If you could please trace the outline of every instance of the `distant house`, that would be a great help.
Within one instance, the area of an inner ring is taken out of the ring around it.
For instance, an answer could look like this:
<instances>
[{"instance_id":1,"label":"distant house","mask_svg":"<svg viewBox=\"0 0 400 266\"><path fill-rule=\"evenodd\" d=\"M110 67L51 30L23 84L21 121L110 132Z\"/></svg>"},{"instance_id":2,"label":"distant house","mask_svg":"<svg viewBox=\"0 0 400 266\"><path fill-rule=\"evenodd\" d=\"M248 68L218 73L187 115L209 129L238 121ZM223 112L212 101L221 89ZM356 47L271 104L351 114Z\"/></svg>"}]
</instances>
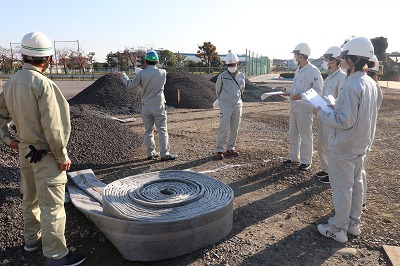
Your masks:
<instances>
[{"instance_id":1,"label":"distant house","mask_svg":"<svg viewBox=\"0 0 400 266\"><path fill-rule=\"evenodd\" d=\"M197 63L197 62L201 62L201 58L196 57L196 54L194 53L179 53L181 55L187 56L186 57L187 60L191 60ZM239 62L246 62L246 55L242 54L238 54ZM225 63L225 60L226 54L218 54L218 55L223 63ZM177 54L179 54L178 53L174 53Z\"/></svg>"}]
</instances>

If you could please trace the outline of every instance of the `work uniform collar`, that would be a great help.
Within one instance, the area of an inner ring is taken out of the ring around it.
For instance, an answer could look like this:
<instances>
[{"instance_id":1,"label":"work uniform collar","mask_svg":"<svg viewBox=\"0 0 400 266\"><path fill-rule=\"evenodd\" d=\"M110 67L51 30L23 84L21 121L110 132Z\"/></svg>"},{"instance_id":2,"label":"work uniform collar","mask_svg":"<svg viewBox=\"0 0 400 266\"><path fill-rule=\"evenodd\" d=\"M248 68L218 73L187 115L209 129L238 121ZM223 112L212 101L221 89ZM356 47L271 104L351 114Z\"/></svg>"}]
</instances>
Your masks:
<instances>
[{"instance_id":1,"label":"work uniform collar","mask_svg":"<svg viewBox=\"0 0 400 266\"><path fill-rule=\"evenodd\" d=\"M330 78L334 76L342 70L339 68L333 72L330 72L328 76L328 78Z\"/></svg>"},{"instance_id":2,"label":"work uniform collar","mask_svg":"<svg viewBox=\"0 0 400 266\"><path fill-rule=\"evenodd\" d=\"M23 67L22 68L24 69L38 71L36 72L42 73L42 71L37 67L29 63L24 63Z\"/></svg>"},{"instance_id":3,"label":"work uniform collar","mask_svg":"<svg viewBox=\"0 0 400 266\"><path fill-rule=\"evenodd\" d=\"M307 68L311 65L310 64L308 60L307 63L308 64L306 64L302 67L300 68L299 66L299 72L305 71L303 70Z\"/></svg>"},{"instance_id":4,"label":"work uniform collar","mask_svg":"<svg viewBox=\"0 0 400 266\"><path fill-rule=\"evenodd\" d=\"M156 69L158 67L155 65L147 65L146 68L152 68Z\"/></svg>"},{"instance_id":5,"label":"work uniform collar","mask_svg":"<svg viewBox=\"0 0 400 266\"><path fill-rule=\"evenodd\" d=\"M361 77L367 74L363 71L358 71L350 75L347 79L350 80L356 78Z\"/></svg>"}]
</instances>

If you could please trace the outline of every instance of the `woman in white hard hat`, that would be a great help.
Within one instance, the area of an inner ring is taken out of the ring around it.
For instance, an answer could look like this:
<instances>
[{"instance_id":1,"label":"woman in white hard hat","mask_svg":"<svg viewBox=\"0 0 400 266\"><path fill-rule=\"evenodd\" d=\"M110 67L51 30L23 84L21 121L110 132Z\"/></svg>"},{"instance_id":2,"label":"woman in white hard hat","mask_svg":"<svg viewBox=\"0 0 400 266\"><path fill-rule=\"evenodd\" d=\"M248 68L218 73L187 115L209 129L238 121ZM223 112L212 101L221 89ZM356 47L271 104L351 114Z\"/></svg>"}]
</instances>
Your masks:
<instances>
[{"instance_id":1,"label":"woman in white hard hat","mask_svg":"<svg viewBox=\"0 0 400 266\"><path fill-rule=\"evenodd\" d=\"M378 75L379 67L379 62L375 54L373 57L371 57L367 64L367 72L368 76L370 76L374 81L378 83L379 79ZM378 85L379 87L379 84Z\"/></svg>"},{"instance_id":2,"label":"woman in white hard hat","mask_svg":"<svg viewBox=\"0 0 400 266\"><path fill-rule=\"evenodd\" d=\"M227 145L226 155L236 157L240 153L236 150L235 146L242 114L242 97L245 86L245 77L243 73L238 70L238 66L239 60L237 55L230 51L226 56L225 63L229 69L219 74L216 83L216 93L220 106L220 112L219 119L220 123L216 143L216 147L217 159L224 159L224 145L229 130L229 135Z\"/></svg>"},{"instance_id":3,"label":"woman in white hard hat","mask_svg":"<svg viewBox=\"0 0 400 266\"><path fill-rule=\"evenodd\" d=\"M366 66L366 69L367 75L371 77L377 84L381 91L382 93L382 91L378 83L379 78L377 73L379 70L379 62L376 56L377 55L373 55L369 60ZM363 200L362 211L366 210L367 195L368 187L366 172L365 166L362 171L362 178L364 191L363 196ZM369 149L366 155L365 163L366 163L368 159L368 155L370 151Z\"/></svg>"},{"instance_id":4,"label":"woman in white hard hat","mask_svg":"<svg viewBox=\"0 0 400 266\"><path fill-rule=\"evenodd\" d=\"M313 123L312 104L302 100L301 94L312 88L318 93L321 93L323 85L323 80L320 72L318 68L310 63L309 64L308 58L311 52L307 43L299 43L293 51L294 55L294 60L299 66L295 73L293 83L290 91L285 95L290 97L289 131L290 154L290 158L282 163L285 165L292 166L298 166L299 170L306 171L310 168L312 162L313 144L313 136L312 127Z\"/></svg>"},{"instance_id":5,"label":"woman in white hard hat","mask_svg":"<svg viewBox=\"0 0 400 266\"><path fill-rule=\"evenodd\" d=\"M341 70L340 63L340 55L342 48L338 46L332 46L327 50L323 56L324 58L324 63L327 67L329 71L328 77L325 79L322 92L322 96L327 99L330 97L337 98L339 91L347 76L345 72ZM322 183L329 183L328 166L328 142L330 130L331 128L325 124L320 121L319 126L317 144L317 148L320 161L321 170L316 175Z\"/></svg>"},{"instance_id":6,"label":"woman in white hard hat","mask_svg":"<svg viewBox=\"0 0 400 266\"><path fill-rule=\"evenodd\" d=\"M41 32L32 32L25 35L21 42L21 51L24 62L22 69L13 75L5 85L0 96L0 138L12 148L19 150L19 155L21 170L21 190L23 194L22 209L24 224L23 235L26 243L24 247L25 251L33 251L41 247L46 260L46 265L80 265L86 257L76 252L69 252L66 244L65 233L66 214L64 209L65 187L67 180L66 171L70 169L71 162L66 151L71 129L68 103L55 83L42 74L49 67L54 51L50 39ZM7 125L11 117L16 125L18 140L9 134Z\"/></svg>"},{"instance_id":7,"label":"woman in white hard hat","mask_svg":"<svg viewBox=\"0 0 400 266\"><path fill-rule=\"evenodd\" d=\"M375 133L377 116L382 100L382 94L376 83L365 73L364 68L374 51L373 45L369 39L362 37L355 37L345 44L341 53L342 60L348 64L348 76L343 85L335 104L333 112L326 113L319 107L312 110L324 123L333 128L329 141L328 169L331 187L333 191L333 203L335 210L335 215L328 220L328 224L320 224L316 227L322 235L343 243L348 241L347 233L351 235L359 235L361 232L360 228L364 190L362 179L362 172L365 166L366 154L372 145Z\"/></svg>"}]
</instances>

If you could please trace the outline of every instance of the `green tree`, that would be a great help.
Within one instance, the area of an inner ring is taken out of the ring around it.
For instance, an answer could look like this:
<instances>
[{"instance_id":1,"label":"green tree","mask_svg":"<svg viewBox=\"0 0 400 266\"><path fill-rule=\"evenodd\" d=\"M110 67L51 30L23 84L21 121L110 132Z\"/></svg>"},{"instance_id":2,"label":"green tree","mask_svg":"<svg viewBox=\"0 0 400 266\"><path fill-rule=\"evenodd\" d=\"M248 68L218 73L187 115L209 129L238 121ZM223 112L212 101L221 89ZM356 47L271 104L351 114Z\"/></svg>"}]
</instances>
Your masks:
<instances>
[{"instance_id":1,"label":"green tree","mask_svg":"<svg viewBox=\"0 0 400 266\"><path fill-rule=\"evenodd\" d=\"M384 61L386 58L386 50L388 47L388 42L387 38L380 36L382 37L376 37L372 39L371 40L372 43L374 47L374 53L377 57L379 61Z\"/></svg>"},{"instance_id":2,"label":"green tree","mask_svg":"<svg viewBox=\"0 0 400 266\"><path fill-rule=\"evenodd\" d=\"M186 57L185 55L181 54L178 51L178 53L174 55L175 59L175 63L177 67L183 67L185 65Z\"/></svg>"},{"instance_id":3,"label":"green tree","mask_svg":"<svg viewBox=\"0 0 400 266\"><path fill-rule=\"evenodd\" d=\"M197 57L201 59L208 67L211 66L211 62L216 58L219 57L217 52L216 51L216 46L215 46L210 42L204 42L203 45L198 46L198 50L196 56Z\"/></svg>"},{"instance_id":4,"label":"green tree","mask_svg":"<svg viewBox=\"0 0 400 266\"><path fill-rule=\"evenodd\" d=\"M214 58L213 59L211 62L211 66L214 67L221 67L223 64L221 58L218 56Z\"/></svg>"},{"instance_id":5,"label":"green tree","mask_svg":"<svg viewBox=\"0 0 400 266\"><path fill-rule=\"evenodd\" d=\"M173 52L168 50L163 50L159 52L158 51L159 59L160 64L166 67L175 67L175 57Z\"/></svg>"}]
</instances>

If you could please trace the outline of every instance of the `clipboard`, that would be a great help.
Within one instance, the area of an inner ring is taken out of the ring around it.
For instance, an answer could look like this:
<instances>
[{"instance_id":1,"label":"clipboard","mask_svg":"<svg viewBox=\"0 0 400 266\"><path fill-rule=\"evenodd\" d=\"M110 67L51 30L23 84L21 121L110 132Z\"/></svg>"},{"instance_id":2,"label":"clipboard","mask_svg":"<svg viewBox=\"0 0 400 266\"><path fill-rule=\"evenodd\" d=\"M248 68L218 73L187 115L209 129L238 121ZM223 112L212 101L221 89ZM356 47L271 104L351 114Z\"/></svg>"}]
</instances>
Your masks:
<instances>
[{"instance_id":1,"label":"clipboard","mask_svg":"<svg viewBox=\"0 0 400 266\"><path fill-rule=\"evenodd\" d=\"M327 113L330 113L334 111L332 108L328 106L329 103L322 97L312 88L301 94L303 100L304 100L310 103L315 107L321 107L322 110Z\"/></svg>"}]
</instances>

